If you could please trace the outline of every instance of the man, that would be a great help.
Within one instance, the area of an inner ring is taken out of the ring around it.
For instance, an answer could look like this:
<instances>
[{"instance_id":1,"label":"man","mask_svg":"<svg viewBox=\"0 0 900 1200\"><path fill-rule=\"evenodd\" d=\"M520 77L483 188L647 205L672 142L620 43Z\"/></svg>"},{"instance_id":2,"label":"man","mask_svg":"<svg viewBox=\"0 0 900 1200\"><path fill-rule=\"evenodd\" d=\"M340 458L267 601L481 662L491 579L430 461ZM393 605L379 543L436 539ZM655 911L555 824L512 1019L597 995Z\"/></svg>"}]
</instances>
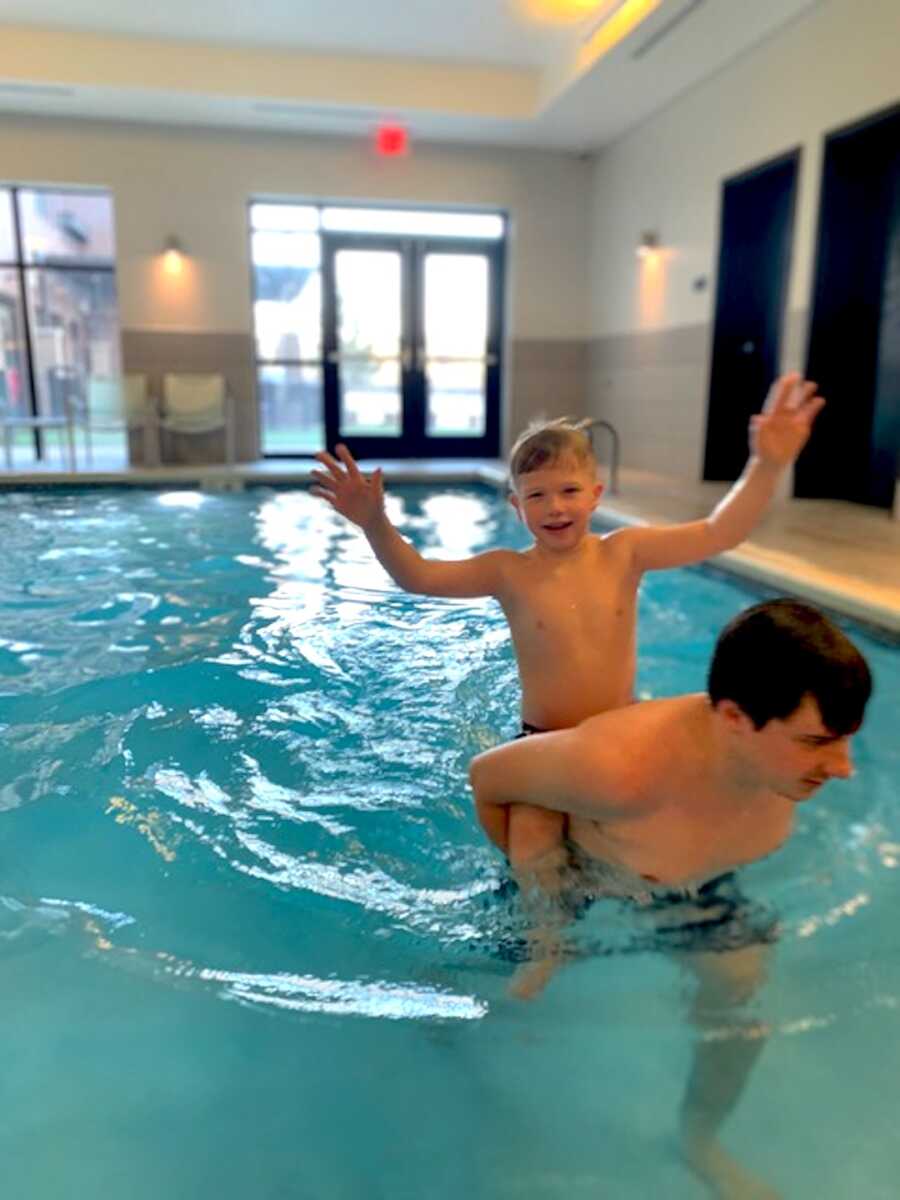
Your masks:
<instances>
[{"instance_id":1,"label":"man","mask_svg":"<svg viewBox=\"0 0 900 1200\"><path fill-rule=\"evenodd\" d=\"M815 608L787 599L755 605L737 616L717 639L705 693L640 703L588 719L574 729L535 736L495 748L474 758L470 773L479 818L488 836L503 849L507 806L522 803L568 814L568 845L534 868L534 883L552 892L563 852L594 895L628 895L662 913L668 938L684 905L684 930L692 935L678 949L694 944L688 960L700 979L693 1015L701 1028L720 1023L721 1008L743 1004L762 980L766 941L772 941L772 928L730 941L739 947L718 953L704 943L704 924L719 928L724 916L737 916L742 900L729 873L772 852L790 836L797 804L811 798L828 779L851 777L850 742L861 724L872 687L868 665L851 641ZM728 1156L717 1141L717 1130L735 1104L764 1042L763 1029L737 1027L733 1037L700 1040L682 1108L682 1142L689 1161L722 1196L774 1196ZM527 966L518 992L533 994L548 978L552 963Z\"/></svg>"}]
</instances>

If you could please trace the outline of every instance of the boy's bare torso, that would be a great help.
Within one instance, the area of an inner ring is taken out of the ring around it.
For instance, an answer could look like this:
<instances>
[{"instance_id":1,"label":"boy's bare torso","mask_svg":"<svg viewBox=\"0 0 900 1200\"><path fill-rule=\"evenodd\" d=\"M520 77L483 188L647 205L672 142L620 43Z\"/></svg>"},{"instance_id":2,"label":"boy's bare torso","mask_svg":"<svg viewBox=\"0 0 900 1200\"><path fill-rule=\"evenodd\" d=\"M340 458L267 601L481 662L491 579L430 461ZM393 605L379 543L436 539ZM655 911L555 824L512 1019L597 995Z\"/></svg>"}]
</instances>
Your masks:
<instances>
[{"instance_id":1,"label":"boy's bare torso","mask_svg":"<svg viewBox=\"0 0 900 1200\"><path fill-rule=\"evenodd\" d=\"M605 743L614 738L617 769L627 801L621 817L601 822L573 814L569 819L569 838L592 858L619 865L650 881L671 887L695 885L773 852L790 836L796 806L787 798L761 789L747 790L725 784L707 755L702 726L706 718L706 697L690 696L644 703L588 721L572 733L589 764L594 745L603 754Z\"/></svg>"},{"instance_id":2,"label":"boy's bare torso","mask_svg":"<svg viewBox=\"0 0 900 1200\"><path fill-rule=\"evenodd\" d=\"M510 552L506 565L503 591L498 597L510 627L521 679L523 720L536 727L549 730L573 727L589 716L631 703L636 657L636 600L639 577L632 568L630 556L620 537L590 535L573 555L550 556L535 548L521 553Z\"/></svg>"}]
</instances>

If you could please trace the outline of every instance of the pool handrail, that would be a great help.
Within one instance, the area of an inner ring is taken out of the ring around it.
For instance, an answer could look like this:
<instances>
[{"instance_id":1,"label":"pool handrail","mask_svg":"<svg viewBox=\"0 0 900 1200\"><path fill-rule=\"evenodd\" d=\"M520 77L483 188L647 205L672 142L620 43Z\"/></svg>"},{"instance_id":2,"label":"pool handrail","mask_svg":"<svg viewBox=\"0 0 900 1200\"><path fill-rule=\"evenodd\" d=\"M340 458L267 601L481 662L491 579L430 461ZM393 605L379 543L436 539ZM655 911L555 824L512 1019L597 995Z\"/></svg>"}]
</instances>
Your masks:
<instances>
[{"instance_id":1,"label":"pool handrail","mask_svg":"<svg viewBox=\"0 0 900 1200\"><path fill-rule=\"evenodd\" d=\"M611 449L608 491L610 495L617 495L620 457L620 437L614 426L608 421L594 418L591 422L591 429L600 428L607 430L611 438Z\"/></svg>"}]
</instances>

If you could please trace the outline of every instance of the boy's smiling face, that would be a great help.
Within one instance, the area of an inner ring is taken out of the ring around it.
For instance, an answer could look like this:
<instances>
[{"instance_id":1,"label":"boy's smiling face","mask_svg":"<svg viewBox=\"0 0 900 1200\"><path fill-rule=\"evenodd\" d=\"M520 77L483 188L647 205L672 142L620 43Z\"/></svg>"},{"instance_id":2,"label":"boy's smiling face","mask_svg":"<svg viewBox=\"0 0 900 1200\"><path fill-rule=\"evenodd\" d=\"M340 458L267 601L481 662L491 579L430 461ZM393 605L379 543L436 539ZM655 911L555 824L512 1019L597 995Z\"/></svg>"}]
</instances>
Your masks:
<instances>
[{"instance_id":1,"label":"boy's smiling face","mask_svg":"<svg viewBox=\"0 0 900 1200\"><path fill-rule=\"evenodd\" d=\"M540 547L556 552L574 549L589 531L591 515L595 509L603 489L593 466L570 456L521 475L516 479L510 501Z\"/></svg>"}]
</instances>

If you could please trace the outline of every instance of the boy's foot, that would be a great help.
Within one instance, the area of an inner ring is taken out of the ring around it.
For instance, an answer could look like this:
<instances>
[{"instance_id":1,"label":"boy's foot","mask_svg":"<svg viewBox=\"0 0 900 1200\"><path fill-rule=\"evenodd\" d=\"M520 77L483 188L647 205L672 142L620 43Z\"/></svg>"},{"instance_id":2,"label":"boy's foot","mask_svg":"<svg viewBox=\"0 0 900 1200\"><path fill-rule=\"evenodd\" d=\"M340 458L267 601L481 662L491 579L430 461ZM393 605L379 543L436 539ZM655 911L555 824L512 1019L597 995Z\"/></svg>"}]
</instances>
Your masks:
<instances>
[{"instance_id":1,"label":"boy's foot","mask_svg":"<svg viewBox=\"0 0 900 1200\"><path fill-rule=\"evenodd\" d=\"M512 977L508 986L508 994L514 999L527 1000L534 998L541 993L561 963L561 957L558 952L545 954L540 958L522 963Z\"/></svg>"}]
</instances>

